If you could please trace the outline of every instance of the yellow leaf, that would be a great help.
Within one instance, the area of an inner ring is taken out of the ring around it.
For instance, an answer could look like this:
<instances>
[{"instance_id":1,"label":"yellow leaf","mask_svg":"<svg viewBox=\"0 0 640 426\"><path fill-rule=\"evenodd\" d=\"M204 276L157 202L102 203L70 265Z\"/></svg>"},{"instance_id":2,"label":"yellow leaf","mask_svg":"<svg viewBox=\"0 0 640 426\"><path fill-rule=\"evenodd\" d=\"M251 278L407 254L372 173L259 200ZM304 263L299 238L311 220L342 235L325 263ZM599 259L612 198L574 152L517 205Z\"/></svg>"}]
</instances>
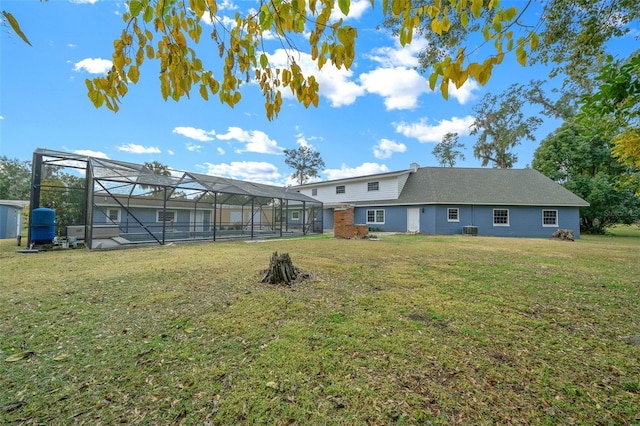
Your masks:
<instances>
[{"instance_id":1,"label":"yellow leaf","mask_svg":"<svg viewBox=\"0 0 640 426\"><path fill-rule=\"evenodd\" d=\"M437 82L438 76L439 75L435 72L431 74L429 78L429 85L432 91L435 90L435 86Z\"/></svg>"},{"instance_id":2,"label":"yellow leaf","mask_svg":"<svg viewBox=\"0 0 640 426\"><path fill-rule=\"evenodd\" d=\"M465 26L465 29L468 25L469 21L468 15L466 10L463 10L460 15L460 21L464 28Z\"/></svg>"},{"instance_id":3,"label":"yellow leaf","mask_svg":"<svg viewBox=\"0 0 640 426\"><path fill-rule=\"evenodd\" d=\"M26 43L30 46L31 46L31 44L21 29L18 22L13 16L10 12L2 11L2 15L6 18L14 32Z\"/></svg>"},{"instance_id":4,"label":"yellow leaf","mask_svg":"<svg viewBox=\"0 0 640 426\"><path fill-rule=\"evenodd\" d=\"M202 98L206 101L208 100L208 94L207 87L205 84L201 84L199 88L199 92Z\"/></svg>"},{"instance_id":5,"label":"yellow leaf","mask_svg":"<svg viewBox=\"0 0 640 426\"><path fill-rule=\"evenodd\" d=\"M139 79L139 70L137 66L131 66L128 71L127 76L133 83L137 83Z\"/></svg>"},{"instance_id":6,"label":"yellow leaf","mask_svg":"<svg viewBox=\"0 0 640 426\"><path fill-rule=\"evenodd\" d=\"M184 332L190 334L194 332L195 332L195 328L191 327L187 328L186 329L185 327Z\"/></svg>"},{"instance_id":7,"label":"yellow leaf","mask_svg":"<svg viewBox=\"0 0 640 426\"><path fill-rule=\"evenodd\" d=\"M70 357L72 355L66 354L62 354L53 358L54 361L62 361Z\"/></svg>"},{"instance_id":8,"label":"yellow leaf","mask_svg":"<svg viewBox=\"0 0 640 426\"><path fill-rule=\"evenodd\" d=\"M34 354L34 352L32 351L25 351L23 352L17 353L10 356L5 359L6 362L14 362L22 360L28 358Z\"/></svg>"},{"instance_id":9,"label":"yellow leaf","mask_svg":"<svg viewBox=\"0 0 640 426\"><path fill-rule=\"evenodd\" d=\"M448 85L449 87L448 80L447 80L443 78L443 79L440 86L441 93L444 99L447 100L448 100Z\"/></svg>"},{"instance_id":10,"label":"yellow leaf","mask_svg":"<svg viewBox=\"0 0 640 426\"><path fill-rule=\"evenodd\" d=\"M527 55L525 49L521 46L519 46L516 50L516 58L519 64L523 66L525 66L527 61Z\"/></svg>"},{"instance_id":11,"label":"yellow leaf","mask_svg":"<svg viewBox=\"0 0 640 426\"><path fill-rule=\"evenodd\" d=\"M531 51L533 51L537 50L539 43L539 38L538 34L532 32L531 34L530 41L530 47Z\"/></svg>"},{"instance_id":12,"label":"yellow leaf","mask_svg":"<svg viewBox=\"0 0 640 426\"><path fill-rule=\"evenodd\" d=\"M442 24L438 19L437 17L432 20L431 27L432 31L439 35L443 34L442 33Z\"/></svg>"},{"instance_id":13,"label":"yellow leaf","mask_svg":"<svg viewBox=\"0 0 640 426\"><path fill-rule=\"evenodd\" d=\"M482 12L483 0L472 0L471 10L473 15L475 19L479 18Z\"/></svg>"}]
</instances>

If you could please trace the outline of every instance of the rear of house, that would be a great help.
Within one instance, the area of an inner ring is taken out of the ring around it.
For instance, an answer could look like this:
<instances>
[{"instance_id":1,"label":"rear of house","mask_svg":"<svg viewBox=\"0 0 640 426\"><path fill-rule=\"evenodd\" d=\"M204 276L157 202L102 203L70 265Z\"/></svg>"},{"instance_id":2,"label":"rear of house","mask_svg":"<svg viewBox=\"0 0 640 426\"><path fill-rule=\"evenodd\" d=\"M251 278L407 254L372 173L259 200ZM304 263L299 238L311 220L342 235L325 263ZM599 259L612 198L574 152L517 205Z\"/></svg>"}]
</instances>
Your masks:
<instances>
[{"instance_id":1,"label":"rear of house","mask_svg":"<svg viewBox=\"0 0 640 426\"><path fill-rule=\"evenodd\" d=\"M333 209L348 205L354 208L355 224L366 224L373 230L397 232L412 232L428 234L456 234L469 233L482 235L520 237L549 237L556 229L570 229L579 238L579 208L589 206L584 200L532 169L499 169L420 167L413 165L409 170L334 181L308 184L295 188L301 192L323 201L324 209L323 223L327 229L333 227Z\"/></svg>"}]
</instances>

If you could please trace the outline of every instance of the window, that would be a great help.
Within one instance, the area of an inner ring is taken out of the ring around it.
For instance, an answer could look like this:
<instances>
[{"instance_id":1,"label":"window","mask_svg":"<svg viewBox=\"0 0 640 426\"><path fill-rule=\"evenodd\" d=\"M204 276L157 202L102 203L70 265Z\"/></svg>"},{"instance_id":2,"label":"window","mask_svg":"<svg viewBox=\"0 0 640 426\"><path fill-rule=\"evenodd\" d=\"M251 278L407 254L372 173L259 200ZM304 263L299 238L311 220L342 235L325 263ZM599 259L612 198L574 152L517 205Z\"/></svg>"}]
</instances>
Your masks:
<instances>
[{"instance_id":1,"label":"window","mask_svg":"<svg viewBox=\"0 0 640 426\"><path fill-rule=\"evenodd\" d=\"M312 196L317 196L318 190L317 188L312 188Z\"/></svg>"},{"instance_id":2,"label":"window","mask_svg":"<svg viewBox=\"0 0 640 426\"><path fill-rule=\"evenodd\" d=\"M343 185L340 185L336 186L336 194L343 194L347 191L345 191L345 186Z\"/></svg>"},{"instance_id":3,"label":"window","mask_svg":"<svg viewBox=\"0 0 640 426\"><path fill-rule=\"evenodd\" d=\"M447 212L447 216L448 222L459 222L459 209L457 208L448 208Z\"/></svg>"},{"instance_id":4,"label":"window","mask_svg":"<svg viewBox=\"0 0 640 426\"><path fill-rule=\"evenodd\" d=\"M370 224L384 224L385 222L385 210L381 209L377 210L367 210L367 223Z\"/></svg>"},{"instance_id":5,"label":"window","mask_svg":"<svg viewBox=\"0 0 640 426\"><path fill-rule=\"evenodd\" d=\"M298 211L292 211L291 214L291 220L300 220L300 212Z\"/></svg>"},{"instance_id":6,"label":"window","mask_svg":"<svg viewBox=\"0 0 640 426\"><path fill-rule=\"evenodd\" d=\"M509 226L509 210L507 209L494 209L493 212L493 225L496 226Z\"/></svg>"},{"instance_id":7,"label":"window","mask_svg":"<svg viewBox=\"0 0 640 426\"><path fill-rule=\"evenodd\" d=\"M108 207L106 217L107 215L107 223L119 223L121 220L121 216L120 209L114 208L109 208Z\"/></svg>"},{"instance_id":8,"label":"window","mask_svg":"<svg viewBox=\"0 0 640 426\"><path fill-rule=\"evenodd\" d=\"M557 227L558 225L558 211L556 210L542 210L542 223L543 227Z\"/></svg>"},{"instance_id":9,"label":"window","mask_svg":"<svg viewBox=\"0 0 640 426\"><path fill-rule=\"evenodd\" d=\"M173 222L175 221L176 213L175 211L168 211L158 210L157 213L157 222Z\"/></svg>"},{"instance_id":10,"label":"window","mask_svg":"<svg viewBox=\"0 0 640 426\"><path fill-rule=\"evenodd\" d=\"M367 190L370 191L378 191L379 189L379 182L375 181L377 182L368 182L367 185Z\"/></svg>"}]
</instances>

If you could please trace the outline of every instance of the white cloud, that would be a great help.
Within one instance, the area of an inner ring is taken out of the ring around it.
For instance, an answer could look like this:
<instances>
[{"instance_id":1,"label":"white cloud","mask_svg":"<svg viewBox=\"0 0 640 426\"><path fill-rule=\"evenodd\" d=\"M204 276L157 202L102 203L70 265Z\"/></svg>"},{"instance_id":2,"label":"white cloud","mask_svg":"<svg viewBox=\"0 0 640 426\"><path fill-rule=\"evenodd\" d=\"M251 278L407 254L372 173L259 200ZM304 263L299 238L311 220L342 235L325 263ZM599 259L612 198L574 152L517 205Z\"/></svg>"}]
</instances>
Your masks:
<instances>
[{"instance_id":1,"label":"white cloud","mask_svg":"<svg viewBox=\"0 0 640 426\"><path fill-rule=\"evenodd\" d=\"M0 120L4 120L4 117L0 115Z\"/></svg>"},{"instance_id":2,"label":"white cloud","mask_svg":"<svg viewBox=\"0 0 640 426\"><path fill-rule=\"evenodd\" d=\"M352 168L350 168L343 164L340 169L327 169L322 172L322 174L326 175L328 180L333 180L351 177L372 175L373 174L384 173L389 172L388 166L375 163L363 163L362 165Z\"/></svg>"},{"instance_id":3,"label":"white cloud","mask_svg":"<svg viewBox=\"0 0 640 426\"><path fill-rule=\"evenodd\" d=\"M421 94L432 92L429 86L428 81L415 70L402 67L395 68L382 68L374 70L368 73L363 73L359 79L366 91L372 93L382 96L387 110L392 110L415 109L418 105L418 99Z\"/></svg>"},{"instance_id":4,"label":"white cloud","mask_svg":"<svg viewBox=\"0 0 640 426\"><path fill-rule=\"evenodd\" d=\"M194 143L188 142L185 145L187 150L193 152L200 152L202 145L192 144Z\"/></svg>"},{"instance_id":5,"label":"white cloud","mask_svg":"<svg viewBox=\"0 0 640 426\"><path fill-rule=\"evenodd\" d=\"M167 150L167 154L169 155L173 155L176 153L172 150Z\"/></svg>"},{"instance_id":6,"label":"white cloud","mask_svg":"<svg viewBox=\"0 0 640 426\"><path fill-rule=\"evenodd\" d=\"M346 16L343 14L338 6L338 2L335 2L330 18L330 22L334 22L340 19L349 20L357 20L361 18L367 10L372 9L371 2L370 0L355 0L350 2L349 12Z\"/></svg>"},{"instance_id":7,"label":"white cloud","mask_svg":"<svg viewBox=\"0 0 640 426\"><path fill-rule=\"evenodd\" d=\"M472 80L468 80L458 89L456 89L455 85L450 83L448 91L450 97L455 98L460 104L464 105L470 100L475 98L474 92L480 89L480 85L476 81Z\"/></svg>"},{"instance_id":8,"label":"white cloud","mask_svg":"<svg viewBox=\"0 0 640 426\"><path fill-rule=\"evenodd\" d=\"M175 127L172 132L198 141L205 142L214 140L215 132L214 130L208 131L192 127Z\"/></svg>"},{"instance_id":9,"label":"white cloud","mask_svg":"<svg viewBox=\"0 0 640 426\"><path fill-rule=\"evenodd\" d=\"M474 121L474 117L470 116L466 116L462 118L453 117L449 120L445 119L440 121L436 124L428 124L425 118L416 123L394 123L396 132L400 133L407 137L415 138L422 143L439 143L445 134L451 132L457 133L461 136L469 135L469 128Z\"/></svg>"},{"instance_id":10,"label":"white cloud","mask_svg":"<svg viewBox=\"0 0 640 426\"><path fill-rule=\"evenodd\" d=\"M306 136L302 133L300 133L295 136L296 138L296 143L301 147L306 147L310 148L315 149L311 142L309 141L313 141L317 140L321 141L322 139L323 138L314 136L308 137Z\"/></svg>"},{"instance_id":11,"label":"white cloud","mask_svg":"<svg viewBox=\"0 0 640 426\"><path fill-rule=\"evenodd\" d=\"M76 48L77 46L76 44L70 43L66 45L68 46L66 47L71 48Z\"/></svg>"},{"instance_id":12,"label":"white cloud","mask_svg":"<svg viewBox=\"0 0 640 426\"><path fill-rule=\"evenodd\" d=\"M406 151L406 145L401 143L397 143L391 140L382 138L373 148L374 156L379 159L386 159L391 157L393 153L402 153Z\"/></svg>"},{"instance_id":13,"label":"white cloud","mask_svg":"<svg viewBox=\"0 0 640 426\"><path fill-rule=\"evenodd\" d=\"M108 72L112 67L112 61L106 59L98 58L86 58L74 64L73 71L80 71L84 70L91 74L104 74Z\"/></svg>"},{"instance_id":14,"label":"white cloud","mask_svg":"<svg viewBox=\"0 0 640 426\"><path fill-rule=\"evenodd\" d=\"M296 62L301 68L303 75L308 76L314 75L319 85L321 96L328 98L331 106L338 107L354 103L357 98L364 94L364 89L350 79L353 75L353 71L344 68L338 69L333 66L329 63L325 64L322 69L318 69L317 64L312 60L310 55L302 52L296 52L295 55ZM269 55L270 64L275 67L287 67L289 62L288 59L288 53L283 49L277 49L273 55ZM290 89L287 87L282 89L282 97L290 99L295 99Z\"/></svg>"},{"instance_id":15,"label":"white cloud","mask_svg":"<svg viewBox=\"0 0 640 426\"><path fill-rule=\"evenodd\" d=\"M226 177L253 182L273 184L283 179L275 165L265 162L257 162L243 161L241 162L236 162L216 164L206 163L196 166L197 168L204 169L206 174L215 176Z\"/></svg>"},{"instance_id":16,"label":"white cloud","mask_svg":"<svg viewBox=\"0 0 640 426\"><path fill-rule=\"evenodd\" d=\"M246 152L251 152L269 154L282 154L283 148L278 146L277 142L269 138L268 135L261 131L255 130L246 131L238 127L229 127L227 134L219 134L215 137L222 140L235 140L242 143L246 143L245 148L236 150L237 153Z\"/></svg>"},{"instance_id":17,"label":"white cloud","mask_svg":"<svg viewBox=\"0 0 640 426\"><path fill-rule=\"evenodd\" d=\"M218 153L218 154L223 155L225 155L225 150L223 148L219 147L216 148L216 149Z\"/></svg>"},{"instance_id":18,"label":"white cloud","mask_svg":"<svg viewBox=\"0 0 640 426\"><path fill-rule=\"evenodd\" d=\"M415 37L411 43L405 46L401 46L397 38L395 38L395 47L381 47L373 49L371 54L365 55L370 59L378 63L385 68L401 67L412 68L420 66L417 57L418 53L424 49L428 43L426 39L421 37Z\"/></svg>"},{"instance_id":19,"label":"white cloud","mask_svg":"<svg viewBox=\"0 0 640 426\"><path fill-rule=\"evenodd\" d=\"M146 147L142 145L130 143L130 144L121 145L117 149L120 151L135 154L154 154L161 153L160 149L156 147Z\"/></svg>"},{"instance_id":20,"label":"white cloud","mask_svg":"<svg viewBox=\"0 0 640 426\"><path fill-rule=\"evenodd\" d=\"M108 155L104 153L99 151L88 150L84 149L86 150L74 150L73 153L80 155L88 156L97 158L101 158L108 159Z\"/></svg>"}]
</instances>

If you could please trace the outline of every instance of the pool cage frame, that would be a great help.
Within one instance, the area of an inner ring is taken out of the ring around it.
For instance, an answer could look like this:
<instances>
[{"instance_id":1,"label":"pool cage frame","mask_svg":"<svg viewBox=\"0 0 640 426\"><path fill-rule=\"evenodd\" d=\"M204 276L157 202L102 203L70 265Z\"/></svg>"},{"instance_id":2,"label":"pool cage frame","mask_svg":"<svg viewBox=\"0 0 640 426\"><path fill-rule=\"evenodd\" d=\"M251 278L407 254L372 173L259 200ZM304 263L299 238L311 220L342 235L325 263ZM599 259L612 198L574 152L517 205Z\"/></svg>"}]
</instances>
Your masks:
<instances>
[{"instance_id":1,"label":"pool cage frame","mask_svg":"<svg viewBox=\"0 0 640 426\"><path fill-rule=\"evenodd\" d=\"M42 196L49 191L64 192L55 199L63 199L73 192L81 202L73 219L56 225L56 237L82 240L88 249L122 248L138 244L166 244L171 242L274 238L322 233L322 202L288 188L170 169L152 170L144 165L38 148L33 154L30 211L40 207L60 208L55 205L41 205L41 200L52 198ZM47 177L51 170L61 170L76 169L76 175L83 176L83 184L73 187L58 183L54 186ZM28 245L32 243L31 226L31 215L29 215Z\"/></svg>"}]
</instances>

